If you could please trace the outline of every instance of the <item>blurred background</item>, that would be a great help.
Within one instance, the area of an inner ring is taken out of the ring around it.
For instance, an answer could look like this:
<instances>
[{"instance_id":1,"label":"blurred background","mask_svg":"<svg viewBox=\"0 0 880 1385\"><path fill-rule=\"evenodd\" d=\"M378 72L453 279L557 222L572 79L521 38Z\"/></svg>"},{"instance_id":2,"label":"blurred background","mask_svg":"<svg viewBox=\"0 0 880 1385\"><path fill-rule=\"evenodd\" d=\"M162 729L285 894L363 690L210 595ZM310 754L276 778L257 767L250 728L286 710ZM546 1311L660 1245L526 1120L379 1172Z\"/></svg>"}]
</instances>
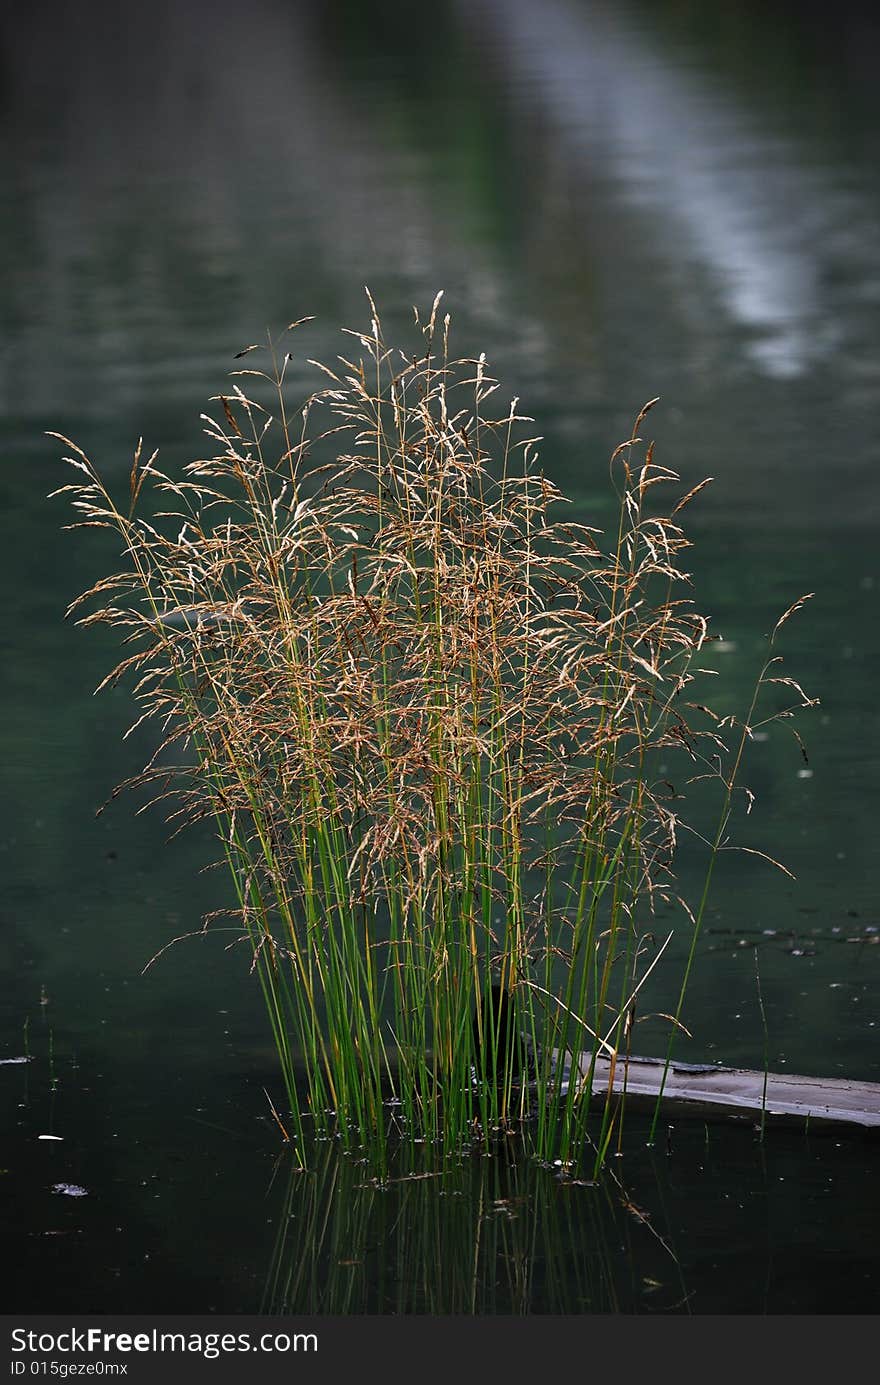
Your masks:
<instances>
[{"instance_id":1,"label":"blurred background","mask_svg":"<svg viewBox=\"0 0 880 1385\"><path fill-rule=\"evenodd\" d=\"M231 933L178 943L142 975L149 958L228 899L208 833L166 843L167 827L124 798L94 812L149 753L143 732L121 741L133 715L124 689L91 697L114 657L113 639L63 623L65 606L117 557L102 535L64 533L65 503L44 498L67 479L50 429L69 434L122 489L139 436L173 468L201 453L200 412L224 386L238 349L308 313L292 384L308 389L307 356L328 359L345 346L338 328L366 325L368 284L393 340L443 288L457 352L485 352L505 387L537 421L545 469L574 501L578 519L601 525L612 511L606 460L647 398L662 396L649 421L659 461L680 473L683 489L714 476L689 513L696 600L723 639L712 652L723 710L744 709L776 617L805 591L817 595L782 632L787 668L822 705L801 719L808 764L783 726L754 747L745 775L758 797L743 840L786 862L794 882L751 857L723 856L685 1017L694 1036L682 1056L762 1066L764 1050L754 967L759 958L771 1068L878 1080L878 832L878 385L880 381L880 20L874 5L786 0L437 0L427 11L393 0L251 0L251 4L34 0L0 15L0 568L3 590L0 845L0 1058L32 1056L34 1063L0 1068L0 1104L9 1150L1 1172L23 1250L22 1303L43 1291L84 1311L107 1303L112 1269L122 1307L160 1305L172 1254L182 1306L200 1312L219 1291L188 1245L221 1178L225 1205L250 1226L254 1165L274 1144L261 1087L278 1092L259 997ZM50 1195L54 1183L103 1188L102 1232L88 1231L95 1204ZM239 1305L253 1309L257 1272L243 1251ZM207 1140L211 1173L191 1162ZM679 971L658 998L672 1008Z\"/></svg>"}]
</instances>

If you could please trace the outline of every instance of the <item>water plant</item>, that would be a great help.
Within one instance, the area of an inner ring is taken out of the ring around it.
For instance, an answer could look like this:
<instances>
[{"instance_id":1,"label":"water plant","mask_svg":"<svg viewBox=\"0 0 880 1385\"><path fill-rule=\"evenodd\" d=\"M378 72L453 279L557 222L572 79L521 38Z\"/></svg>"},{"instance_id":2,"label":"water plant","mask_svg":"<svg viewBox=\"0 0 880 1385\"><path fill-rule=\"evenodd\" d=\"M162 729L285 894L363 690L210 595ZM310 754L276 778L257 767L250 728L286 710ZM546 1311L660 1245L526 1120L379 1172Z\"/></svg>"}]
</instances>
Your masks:
<instances>
[{"instance_id":1,"label":"water plant","mask_svg":"<svg viewBox=\"0 0 880 1385\"><path fill-rule=\"evenodd\" d=\"M590 1140L601 1163L621 1115L616 1095L607 1098L597 1135L588 1125L596 1053L625 1068L636 998L664 952L654 936L657 901L681 903L693 941L671 1033L676 1034L702 913L678 901L673 870L681 800L679 775L715 778L724 799L713 855L724 844L737 775L755 704L729 752L724 735L736 722L715 716L698 688L708 620L695 609L681 558L689 543L677 517L706 481L665 507L657 500L680 480L639 439L648 404L609 465L619 503L610 537L565 515L563 495L545 472L517 399L502 409L484 357L453 359L438 296L426 321L416 313L416 353L391 350L372 301L370 329L350 334L355 352L319 369L321 385L294 405L289 398L290 351L269 341L262 370L249 357L205 423L211 453L172 477L136 449L125 502L116 502L83 450L69 441L75 524L108 527L122 537L124 564L72 604L95 603L79 621L117 626L130 649L104 683L130 676L140 715L160 728L151 762L130 782L151 785L179 824L207 816L215 822L279 1056L295 1143L307 1118L353 1145L381 1139L390 1122L401 1137L454 1150L526 1123L537 1154L571 1163Z\"/></svg>"}]
</instances>

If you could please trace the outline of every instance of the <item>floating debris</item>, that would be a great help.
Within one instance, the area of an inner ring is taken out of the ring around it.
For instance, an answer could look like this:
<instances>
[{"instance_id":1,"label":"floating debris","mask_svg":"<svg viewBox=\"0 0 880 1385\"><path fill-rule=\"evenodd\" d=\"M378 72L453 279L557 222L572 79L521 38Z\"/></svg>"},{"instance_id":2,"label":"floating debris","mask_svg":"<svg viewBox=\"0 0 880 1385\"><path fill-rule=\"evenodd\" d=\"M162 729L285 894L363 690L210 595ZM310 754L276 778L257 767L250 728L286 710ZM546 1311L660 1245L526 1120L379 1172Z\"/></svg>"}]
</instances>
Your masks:
<instances>
[{"instance_id":1,"label":"floating debris","mask_svg":"<svg viewBox=\"0 0 880 1385\"><path fill-rule=\"evenodd\" d=\"M79 1185L66 1183L58 1183L53 1186L52 1191L57 1194L73 1197L83 1197L88 1196L88 1190Z\"/></svg>"},{"instance_id":2,"label":"floating debris","mask_svg":"<svg viewBox=\"0 0 880 1385\"><path fill-rule=\"evenodd\" d=\"M56 1141L61 1142L64 1138L59 1136L50 1134L43 1134L36 1137L40 1140L49 1141Z\"/></svg>"},{"instance_id":3,"label":"floating debris","mask_svg":"<svg viewBox=\"0 0 880 1385\"><path fill-rule=\"evenodd\" d=\"M0 1066L5 1065L14 1065L25 1064L33 1061L33 1057L28 1055L10 1057L0 1059Z\"/></svg>"},{"instance_id":4,"label":"floating debris","mask_svg":"<svg viewBox=\"0 0 880 1385\"><path fill-rule=\"evenodd\" d=\"M772 1124L791 1122L802 1125L808 1118L810 1127L837 1123L880 1130L880 1083L875 1083L729 1068L714 1068L678 1073L674 1063L664 1077L664 1059L654 1061L632 1056L625 1065L627 1101L634 1109L653 1110L660 1095L667 1113L739 1117L762 1111ZM610 1081L619 1093L623 1088L623 1059L613 1068L604 1056L595 1059L592 1095L594 1100L604 1100ZM578 1067L584 1076L590 1071L590 1054L580 1054ZM787 1062L781 1055L780 1064Z\"/></svg>"}]
</instances>

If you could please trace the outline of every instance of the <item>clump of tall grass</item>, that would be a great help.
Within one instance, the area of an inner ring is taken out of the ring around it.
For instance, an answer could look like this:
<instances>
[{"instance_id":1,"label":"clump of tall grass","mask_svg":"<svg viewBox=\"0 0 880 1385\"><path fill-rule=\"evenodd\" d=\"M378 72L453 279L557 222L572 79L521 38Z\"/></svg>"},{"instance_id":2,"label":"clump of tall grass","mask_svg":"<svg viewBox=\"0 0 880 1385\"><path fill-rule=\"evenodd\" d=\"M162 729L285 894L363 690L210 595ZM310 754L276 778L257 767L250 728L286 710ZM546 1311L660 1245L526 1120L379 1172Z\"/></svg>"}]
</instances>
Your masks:
<instances>
[{"instance_id":1,"label":"clump of tall grass","mask_svg":"<svg viewBox=\"0 0 880 1385\"><path fill-rule=\"evenodd\" d=\"M176 795L179 820L214 819L275 1039L296 1138L306 1115L353 1145L384 1132L390 1115L408 1138L457 1148L529 1119L536 1152L569 1160L584 1146L595 1054L626 1055L635 996L659 958L651 923L656 900L673 900L679 799L658 764L681 758L694 774L714 774L726 795L716 850L723 839L742 749L727 750L724 725L692 691L708 622L694 607L681 559L688 543L677 517L702 486L665 507L656 499L679 480L638 438L647 407L610 463L619 506L611 538L564 515L564 497L539 464L537 443L515 401L502 409L484 357L453 360L437 299L410 355L388 347L373 302L370 330L352 333L354 355L320 367L321 386L294 407L288 397L289 356L270 344L265 368L243 367L205 424L211 452L173 478L136 451L125 503L114 500L83 451L65 439L84 478L70 486L78 524L106 526L122 537L124 566L75 601L98 601L81 622L116 625L131 649L104 682L131 676L141 716L162 729L151 762L135 781ZM607 1149L617 1107L608 1100L597 1148ZM559 1053L571 1054L570 1081L562 1082ZM696 945L700 914L686 920Z\"/></svg>"}]
</instances>

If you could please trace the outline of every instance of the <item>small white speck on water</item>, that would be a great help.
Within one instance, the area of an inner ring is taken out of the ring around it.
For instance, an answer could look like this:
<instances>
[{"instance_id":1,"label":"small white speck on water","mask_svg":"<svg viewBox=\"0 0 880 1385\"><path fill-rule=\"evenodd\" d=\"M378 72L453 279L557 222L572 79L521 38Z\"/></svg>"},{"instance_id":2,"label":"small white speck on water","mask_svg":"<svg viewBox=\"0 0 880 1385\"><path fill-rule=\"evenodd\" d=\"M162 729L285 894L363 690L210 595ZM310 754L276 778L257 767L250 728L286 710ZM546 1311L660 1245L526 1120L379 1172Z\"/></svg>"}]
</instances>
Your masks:
<instances>
[{"instance_id":1,"label":"small white speck on water","mask_svg":"<svg viewBox=\"0 0 880 1385\"><path fill-rule=\"evenodd\" d=\"M809 768L800 768L797 773L797 777L800 779L808 779L813 777L813 770Z\"/></svg>"}]
</instances>

